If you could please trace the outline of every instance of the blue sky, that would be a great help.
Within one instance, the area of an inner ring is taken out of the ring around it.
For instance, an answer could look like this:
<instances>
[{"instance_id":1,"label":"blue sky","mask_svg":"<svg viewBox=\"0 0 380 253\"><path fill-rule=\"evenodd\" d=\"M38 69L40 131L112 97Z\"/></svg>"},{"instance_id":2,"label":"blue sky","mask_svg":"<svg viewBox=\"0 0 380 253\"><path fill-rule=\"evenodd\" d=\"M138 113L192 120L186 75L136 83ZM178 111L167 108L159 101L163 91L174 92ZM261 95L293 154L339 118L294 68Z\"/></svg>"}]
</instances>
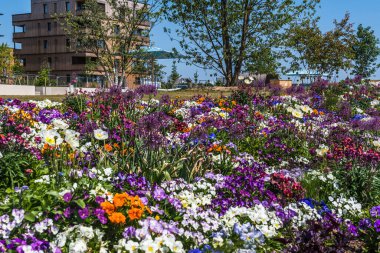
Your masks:
<instances>
[{"instance_id":1,"label":"blue sky","mask_svg":"<svg viewBox=\"0 0 380 253\"><path fill-rule=\"evenodd\" d=\"M347 11L351 14L351 22L353 22L355 27L360 23L366 26L371 26L375 32L376 36L380 38L380 24L379 20L380 10L380 0L321 0L321 7L317 10L317 14L321 17L320 24L322 30L327 30L332 28L333 20L342 18ZM5 35L3 38L0 38L0 43L5 42L12 46L12 34L13 30L11 22L11 15L13 14L30 12L30 0L0 0L0 13L5 14L0 17L0 34ZM163 23L158 25L153 29L152 40L155 46L168 50L174 47L178 48L178 44L169 40L168 35L163 32L163 28L171 24ZM209 76L212 72L186 65L185 63L178 63L178 72L184 77L192 77L196 71L199 72L200 80L213 79ZM171 67L172 61L168 60L161 60L160 63L167 66L165 70L169 76ZM380 69L372 78L380 79ZM343 77L344 73L340 76Z\"/></svg>"}]
</instances>

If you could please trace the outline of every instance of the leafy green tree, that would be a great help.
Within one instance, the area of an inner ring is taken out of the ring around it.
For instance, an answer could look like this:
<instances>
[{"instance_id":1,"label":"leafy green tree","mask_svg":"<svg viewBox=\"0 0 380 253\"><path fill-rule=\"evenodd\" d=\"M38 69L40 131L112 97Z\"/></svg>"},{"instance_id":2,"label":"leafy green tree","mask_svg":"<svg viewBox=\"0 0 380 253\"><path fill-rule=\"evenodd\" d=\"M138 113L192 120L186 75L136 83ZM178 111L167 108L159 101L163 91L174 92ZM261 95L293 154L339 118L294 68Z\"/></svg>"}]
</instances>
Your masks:
<instances>
[{"instance_id":1,"label":"leafy green tree","mask_svg":"<svg viewBox=\"0 0 380 253\"><path fill-rule=\"evenodd\" d=\"M318 25L318 19L309 20L293 26L288 31L287 45L289 48L288 55L291 60L291 70L296 71L303 69L306 69L309 73L313 72L321 74L327 74L332 75L342 70L346 71L351 68L353 53L352 47L354 39L354 31L350 22L349 23L350 17L347 13L344 18L340 21L335 20L333 29L323 34Z\"/></svg>"},{"instance_id":2,"label":"leafy green tree","mask_svg":"<svg viewBox=\"0 0 380 253\"><path fill-rule=\"evenodd\" d=\"M378 56L380 55L379 40L375 35L373 30L369 26L364 28L361 23L358 27L356 34L356 38L354 44L352 48L354 53L353 66L352 74L360 75L366 78L370 77L371 75L375 73L380 66L377 62Z\"/></svg>"},{"instance_id":3,"label":"leafy green tree","mask_svg":"<svg viewBox=\"0 0 380 253\"><path fill-rule=\"evenodd\" d=\"M104 1L105 4L100 3L96 0L86 0L80 13L68 12L57 16L68 38L72 39L77 52L84 52L91 53L96 56L87 61L88 68L88 72L100 71L104 72L108 82L117 85L124 86L128 76L133 73L133 65L140 51L140 47L149 44L149 37L150 31L158 17L158 9L159 1L145 0L131 0L127 1L109 0Z\"/></svg>"},{"instance_id":4,"label":"leafy green tree","mask_svg":"<svg viewBox=\"0 0 380 253\"><path fill-rule=\"evenodd\" d=\"M240 74L250 56L260 48L271 47L279 47L286 36L284 30L293 22L313 15L315 6L320 0L306 0L302 1L290 0L278 1L266 0L162 0L164 16L170 21L177 24L179 28L175 31L182 49L189 57L189 61L196 65L209 69L213 69L224 77L228 86L235 85ZM165 30L171 35L171 29Z\"/></svg>"},{"instance_id":5,"label":"leafy green tree","mask_svg":"<svg viewBox=\"0 0 380 253\"><path fill-rule=\"evenodd\" d=\"M193 81L195 85L197 85L199 81L199 76L198 72L195 72L194 75L194 80Z\"/></svg>"},{"instance_id":6,"label":"leafy green tree","mask_svg":"<svg viewBox=\"0 0 380 253\"><path fill-rule=\"evenodd\" d=\"M15 60L13 56L12 49L6 44L2 43L1 45L0 43L0 76L8 76L12 75L13 71L13 67L15 64Z\"/></svg>"},{"instance_id":7,"label":"leafy green tree","mask_svg":"<svg viewBox=\"0 0 380 253\"><path fill-rule=\"evenodd\" d=\"M169 77L169 84L173 87L178 79L182 76L178 73L176 63L174 60L173 62L170 76Z\"/></svg>"},{"instance_id":8,"label":"leafy green tree","mask_svg":"<svg viewBox=\"0 0 380 253\"><path fill-rule=\"evenodd\" d=\"M275 52L269 47L264 47L251 53L248 60L247 61L245 69L247 72L261 74L268 74L275 75L280 65L277 59L279 55Z\"/></svg>"},{"instance_id":9,"label":"leafy green tree","mask_svg":"<svg viewBox=\"0 0 380 253\"><path fill-rule=\"evenodd\" d=\"M38 71L38 76L35 81L35 85L38 86L46 86L50 84L50 71L51 71L49 66L45 61L41 66L41 68L39 72Z\"/></svg>"}]
</instances>

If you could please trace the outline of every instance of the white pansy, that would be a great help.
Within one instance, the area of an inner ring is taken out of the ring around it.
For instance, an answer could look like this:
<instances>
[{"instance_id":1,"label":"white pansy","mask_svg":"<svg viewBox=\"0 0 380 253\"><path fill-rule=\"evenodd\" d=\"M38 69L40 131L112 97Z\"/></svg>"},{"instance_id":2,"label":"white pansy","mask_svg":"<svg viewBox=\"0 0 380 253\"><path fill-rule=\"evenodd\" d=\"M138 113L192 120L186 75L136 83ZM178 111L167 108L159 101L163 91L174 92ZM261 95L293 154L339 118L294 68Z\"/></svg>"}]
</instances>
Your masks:
<instances>
[{"instance_id":1,"label":"white pansy","mask_svg":"<svg viewBox=\"0 0 380 253\"><path fill-rule=\"evenodd\" d=\"M321 144L317 150L316 148L316 151L317 155L321 157L325 155L329 150L329 147L325 146L327 145L322 144L322 146Z\"/></svg>"},{"instance_id":2,"label":"white pansy","mask_svg":"<svg viewBox=\"0 0 380 253\"><path fill-rule=\"evenodd\" d=\"M83 253L87 252L87 246L86 242L82 239L80 238L75 241L70 243L69 246L69 252L72 253Z\"/></svg>"},{"instance_id":3,"label":"white pansy","mask_svg":"<svg viewBox=\"0 0 380 253\"><path fill-rule=\"evenodd\" d=\"M159 249L159 248L156 242L151 239L152 238L147 237L146 239L141 242L140 247L141 250L146 253L153 253L158 251Z\"/></svg>"},{"instance_id":4,"label":"white pansy","mask_svg":"<svg viewBox=\"0 0 380 253\"><path fill-rule=\"evenodd\" d=\"M73 149L77 149L79 146L79 139L80 133L73 130L68 129L66 130L65 131L65 140Z\"/></svg>"},{"instance_id":5,"label":"white pansy","mask_svg":"<svg viewBox=\"0 0 380 253\"><path fill-rule=\"evenodd\" d=\"M63 140L58 132L54 130L46 130L46 131L41 132L44 143L45 143L51 146L56 146L60 145L63 141Z\"/></svg>"},{"instance_id":6,"label":"white pansy","mask_svg":"<svg viewBox=\"0 0 380 253\"><path fill-rule=\"evenodd\" d=\"M61 119L56 118L52 120L52 123L55 129L60 129L64 130L68 128L69 126L68 124Z\"/></svg>"},{"instance_id":7,"label":"white pansy","mask_svg":"<svg viewBox=\"0 0 380 253\"><path fill-rule=\"evenodd\" d=\"M97 129L95 130L94 131L94 137L98 140L104 140L108 139L108 133L105 131L101 129Z\"/></svg>"}]
</instances>

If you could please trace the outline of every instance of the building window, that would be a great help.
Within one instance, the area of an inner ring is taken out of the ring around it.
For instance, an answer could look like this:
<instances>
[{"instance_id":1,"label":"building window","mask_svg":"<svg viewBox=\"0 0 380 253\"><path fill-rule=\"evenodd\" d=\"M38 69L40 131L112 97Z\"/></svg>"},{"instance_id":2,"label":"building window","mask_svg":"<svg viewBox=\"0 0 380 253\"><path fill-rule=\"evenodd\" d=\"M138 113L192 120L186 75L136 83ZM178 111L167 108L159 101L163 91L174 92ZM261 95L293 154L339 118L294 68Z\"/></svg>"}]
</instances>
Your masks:
<instances>
[{"instance_id":1,"label":"building window","mask_svg":"<svg viewBox=\"0 0 380 253\"><path fill-rule=\"evenodd\" d=\"M54 27L56 33L58 30L58 26L57 22L54 22Z\"/></svg>"},{"instance_id":2,"label":"building window","mask_svg":"<svg viewBox=\"0 0 380 253\"><path fill-rule=\"evenodd\" d=\"M45 40L43 42L43 48L46 49L48 48L48 42L49 41Z\"/></svg>"},{"instance_id":3,"label":"building window","mask_svg":"<svg viewBox=\"0 0 380 253\"><path fill-rule=\"evenodd\" d=\"M82 65L86 64L86 57L74 57L76 56L72 57L72 64L75 65Z\"/></svg>"},{"instance_id":4,"label":"building window","mask_svg":"<svg viewBox=\"0 0 380 253\"><path fill-rule=\"evenodd\" d=\"M57 3L54 3L53 7L54 5L54 13L57 13Z\"/></svg>"},{"instance_id":5,"label":"building window","mask_svg":"<svg viewBox=\"0 0 380 253\"><path fill-rule=\"evenodd\" d=\"M48 5L47 4L43 4L43 13L46 14L48 13Z\"/></svg>"},{"instance_id":6,"label":"building window","mask_svg":"<svg viewBox=\"0 0 380 253\"><path fill-rule=\"evenodd\" d=\"M66 2L66 10L67 12L70 11L70 2Z\"/></svg>"},{"instance_id":7,"label":"building window","mask_svg":"<svg viewBox=\"0 0 380 253\"><path fill-rule=\"evenodd\" d=\"M71 47L71 43L70 39L66 39L66 47L69 48Z\"/></svg>"},{"instance_id":8,"label":"building window","mask_svg":"<svg viewBox=\"0 0 380 253\"><path fill-rule=\"evenodd\" d=\"M47 58L48 66L51 67L52 65L52 58L50 57Z\"/></svg>"},{"instance_id":9,"label":"building window","mask_svg":"<svg viewBox=\"0 0 380 253\"><path fill-rule=\"evenodd\" d=\"M76 11L80 11L84 10L85 6L83 1L77 1L76 6Z\"/></svg>"},{"instance_id":10,"label":"building window","mask_svg":"<svg viewBox=\"0 0 380 253\"><path fill-rule=\"evenodd\" d=\"M47 30L50 31L51 31L51 23L49 21L47 24Z\"/></svg>"},{"instance_id":11,"label":"building window","mask_svg":"<svg viewBox=\"0 0 380 253\"><path fill-rule=\"evenodd\" d=\"M25 67L26 65L26 58L21 58L19 61L21 65Z\"/></svg>"}]
</instances>

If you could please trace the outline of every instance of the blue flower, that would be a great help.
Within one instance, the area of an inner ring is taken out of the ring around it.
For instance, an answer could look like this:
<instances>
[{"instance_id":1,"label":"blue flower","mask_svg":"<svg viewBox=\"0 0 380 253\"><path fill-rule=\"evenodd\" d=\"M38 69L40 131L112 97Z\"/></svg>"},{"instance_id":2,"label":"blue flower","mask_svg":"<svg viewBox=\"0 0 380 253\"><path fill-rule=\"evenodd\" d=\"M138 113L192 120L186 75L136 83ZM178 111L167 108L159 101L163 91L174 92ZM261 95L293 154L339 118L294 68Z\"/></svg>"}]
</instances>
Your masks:
<instances>
[{"instance_id":1,"label":"blue flower","mask_svg":"<svg viewBox=\"0 0 380 253\"><path fill-rule=\"evenodd\" d=\"M215 139L216 137L215 133L211 133L209 136L209 139Z\"/></svg>"},{"instance_id":2,"label":"blue flower","mask_svg":"<svg viewBox=\"0 0 380 253\"><path fill-rule=\"evenodd\" d=\"M191 249L193 250L189 250L188 253L201 253L203 252L199 249Z\"/></svg>"}]
</instances>

